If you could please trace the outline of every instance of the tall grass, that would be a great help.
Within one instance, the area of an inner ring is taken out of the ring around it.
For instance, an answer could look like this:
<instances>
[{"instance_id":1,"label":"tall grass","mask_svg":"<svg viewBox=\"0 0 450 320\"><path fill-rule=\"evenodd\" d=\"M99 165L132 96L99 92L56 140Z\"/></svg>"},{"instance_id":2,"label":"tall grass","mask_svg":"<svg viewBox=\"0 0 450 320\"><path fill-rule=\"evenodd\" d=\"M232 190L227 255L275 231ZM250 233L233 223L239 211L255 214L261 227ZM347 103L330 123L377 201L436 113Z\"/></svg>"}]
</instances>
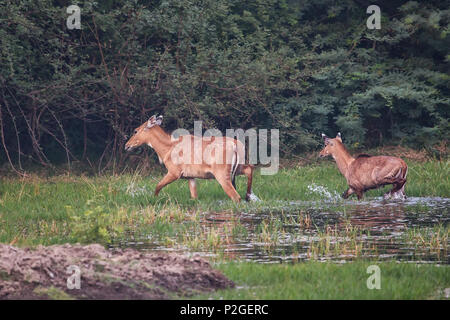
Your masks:
<instances>
[{"instance_id":1,"label":"tall grass","mask_svg":"<svg viewBox=\"0 0 450 320\"><path fill-rule=\"evenodd\" d=\"M431 227L412 228L407 230L403 235L404 241L412 245L416 248L418 247L429 251L435 253L438 258L442 256L446 256L448 251L449 245L450 233L450 229L448 225L439 224L435 226Z\"/></svg>"}]
</instances>

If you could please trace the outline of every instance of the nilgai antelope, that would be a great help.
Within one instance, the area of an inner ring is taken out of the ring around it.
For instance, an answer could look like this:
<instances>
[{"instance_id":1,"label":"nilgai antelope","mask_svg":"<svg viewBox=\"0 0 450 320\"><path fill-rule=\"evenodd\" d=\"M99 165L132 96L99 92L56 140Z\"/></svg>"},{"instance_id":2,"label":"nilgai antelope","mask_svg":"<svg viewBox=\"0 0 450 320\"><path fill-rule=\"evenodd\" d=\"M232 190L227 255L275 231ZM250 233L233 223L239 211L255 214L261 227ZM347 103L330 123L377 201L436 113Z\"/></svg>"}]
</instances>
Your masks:
<instances>
[{"instance_id":1,"label":"nilgai antelope","mask_svg":"<svg viewBox=\"0 0 450 320\"><path fill-rule=\"evenodd\" d=\"M153 148L161 161L169 171L157 185L155 191L156 197L163 187L179 179L188 179L191 198L197 198L196 178L205 179L216 179L222 187L226 194L235 202L242 200L235 187L235 177L242 174L247 176L247 187L246 200L252 199L252 182L253 166L244 164L245 156L244 146L240 141L227 137L212 137L204 138L191 135L186 135L175 138L166 132L160 127L163 116L154 116L134 130L134 134L125 145L125 150L128 151L145 144Z\"/></svg>"},{"instance_id":2,"label":"nilgai antelope","mask_svg":"<svg viewBox=\"0 0 450 320\"><path fill-rule=\"evenodd\" d=\"M362 198L364 192L370 189L375 189L392 183L393 188L384 195L384 199L395 198L405 199L406 197L404 189L408 170L407 164L400 158L389 156L371 156L364 154L357 156L356 158L352 157L343 144L340 132L334 139L328 137L322 133L322 136L324 140L325 146L319 155L321 157L332 156L336 162L339 170L346 178L349 188L341 195L344 199L348 198L351 194L356 193L358 200Z\"/></svg>"}]
</instances>

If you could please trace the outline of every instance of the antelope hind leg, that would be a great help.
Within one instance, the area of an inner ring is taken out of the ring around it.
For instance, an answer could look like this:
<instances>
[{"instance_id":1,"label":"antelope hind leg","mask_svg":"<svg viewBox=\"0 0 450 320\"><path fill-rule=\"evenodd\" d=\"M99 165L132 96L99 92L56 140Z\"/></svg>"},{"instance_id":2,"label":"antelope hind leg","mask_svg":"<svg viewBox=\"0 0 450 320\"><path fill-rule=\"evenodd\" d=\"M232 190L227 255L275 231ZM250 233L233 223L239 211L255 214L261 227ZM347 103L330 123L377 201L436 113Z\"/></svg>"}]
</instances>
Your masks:
<instances>
[{"instance_id":1,"label":"antelope hind leg","mask_svg":"<svg viewBox=\"0 0 450 320\"><path fill-rule=\"evenodd\" d=\"M236 202L240 202L241 198L239 194L238 194L236 190L233 186L229 177L227 177L217 176L216 179L222 187L225 192L232 200Z\"/></svg>"},{"instance_id":2,"label":"antelope hind leg","mask_svg":"<svg viewBox=\"0 0 450 320\"><path fill-rule=\"evenodd\" d=\"M391 199L391 198L395 199L399 199L403 200L407 198L406 197L404 190L404 185L406 184L406 180L405 179L401 179L399 182L393 183L393 188L388 192L384 195L384 199Z\"/></svg>"},{"instance_id":3,"label":"antelope hind leg","mask_svg":"<svg viewBox=\"0 0 450 320\"><path fill-rule=\"evenodd\" d=\"M189 182L189 187L192 200L193 199L197 199L198 196L197 191L196 184L196 180L194 179L189 179L188 184Z\"/></svg>"},{"instance_id":4,"label":"antelope hind leg","mask_svg":"<svg viewBox=\"0 0 450 320\"><path fill-rule=\"evenodd\" d=\"M406 182L405 182L398 192L399 193L401 194L402 198L402 199L406 199L407 197L404 189L405 187Z\"/></svg>"},{"instance_id":5,"label":"antelope hind leg","mask_svg":"<svg viewBox=\"0 0 450 320\"><path fill-rule=\"evenodd\" d=\"M390 191L392 198L395 199L405 200L406 199L406 195L404 190L404 186L406 182L407 181L401 181L401 182L395 185L394 186L393 190Z\"/></svg>"},{"instance_id":6,"label":"antelope hind leg","mask_svg":"<svg viewBox=\"0 0 450 320\"><path fill-rule=\"evenodd\" d=\"M247 186L246 197L246 201L259 201L259 198L255 195L253 194L252 189L252 188L253 166L249 165L244 165L242 171L243 174L246 175L247 179Z\"/></svg>"}]
</instances>

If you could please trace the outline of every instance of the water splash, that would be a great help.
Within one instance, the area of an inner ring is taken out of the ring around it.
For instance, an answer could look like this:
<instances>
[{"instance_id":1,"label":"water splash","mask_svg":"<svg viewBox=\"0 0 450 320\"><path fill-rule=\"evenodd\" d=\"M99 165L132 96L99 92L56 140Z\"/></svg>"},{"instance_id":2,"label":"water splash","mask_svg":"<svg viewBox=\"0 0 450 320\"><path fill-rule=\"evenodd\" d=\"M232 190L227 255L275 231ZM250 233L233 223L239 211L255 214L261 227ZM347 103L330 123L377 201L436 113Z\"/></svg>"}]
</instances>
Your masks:
<instances>
[{"instance_id":1,"label":"water splash","mask_svg":"<svg viewBox=\"0 0 450 320\"><path fill-rule=\"evenodd\" d=\"M248 200L252 202L257 202L261 201L253 192L248 196Z\"/></svg>"},{"instance_id":2,"label":"water splash","mask_svg":"<svg viewBox=\"0 0 450 320\"><path fill-rule=\"evenodd\" d=\"M134 198L135 197L144 195L149 193L149 192L145 186L141 187L138 186L133 182L126 187L126 193Z\"/></svg>"},{"instance_id":3,"label":"water splash","mask_svg":"<svg viewBox=\"0 0 450 320\"><path fill-rule=\"evenodd\" d=\"M394 200L405 200L408 198L402 192L398 191L399 192L389 193L389 192L384 195L383 198L385 200L393 199Z\"/></svg>"},{"instance_id":4,"label":"water splash","mask_svg":"<svg viewBox=\"0 0 450 320\"><path fill-rule=\"evenodd\" d=\"M309 191L309 194L317 194L327 199L333 200L337 200L340 199L340 196L336 191L330 192L326 187L313 183L307 186L307 187Z\"/></svg>"}]
</instances>

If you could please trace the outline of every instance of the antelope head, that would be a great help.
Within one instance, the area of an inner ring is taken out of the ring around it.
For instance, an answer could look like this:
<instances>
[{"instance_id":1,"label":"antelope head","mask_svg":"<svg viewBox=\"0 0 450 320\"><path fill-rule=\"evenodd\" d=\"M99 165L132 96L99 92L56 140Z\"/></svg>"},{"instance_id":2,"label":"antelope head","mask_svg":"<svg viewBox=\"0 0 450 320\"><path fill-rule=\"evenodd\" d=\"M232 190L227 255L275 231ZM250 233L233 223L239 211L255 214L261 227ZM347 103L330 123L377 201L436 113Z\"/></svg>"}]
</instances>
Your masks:
<instances>
[{"instance_id":1,"label":"antelope head","mask_svg":"<svg viewBox=\"0 0 450 320\"><path fill-rule=\"evenodd\" d=\"M163 116L161 115L157 117L154 114L149 120L145 122L134 130L133 136L129 139L125 145L125 150L130 151L144 144L150 145L149 141L149 137L150 137L155 126L160 126L162 122Z\"/></svg>"},{"instance_id":2,"label":"antelope head","mask_svg":"<svg viewBox=\"0 0 450 320\"><path fill-rule=\"evenodd\" d=\"M336 137L335 139L327 137L323 132L321 137L325 140L324 141L325 146L324 147L319 154L319 157L324 157L328 156L333 155L336 151L337 146L342 143L341 133L339 132Z\"/></svg>"}]
</instances>

